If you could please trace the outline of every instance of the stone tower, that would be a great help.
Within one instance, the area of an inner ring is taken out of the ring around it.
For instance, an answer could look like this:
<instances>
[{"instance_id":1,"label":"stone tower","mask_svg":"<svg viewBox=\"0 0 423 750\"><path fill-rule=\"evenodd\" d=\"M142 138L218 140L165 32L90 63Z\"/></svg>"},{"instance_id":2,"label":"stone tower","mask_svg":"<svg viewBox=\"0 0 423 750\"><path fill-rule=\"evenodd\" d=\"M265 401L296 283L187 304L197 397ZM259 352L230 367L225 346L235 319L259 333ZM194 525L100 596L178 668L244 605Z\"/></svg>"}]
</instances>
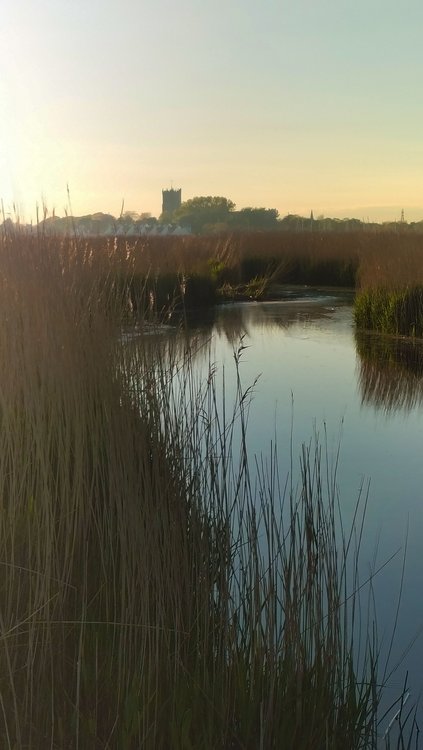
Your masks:
<instances>
[{"instance_id":1,"label":"stone tower","mask_svg":"<svg viewBox=\"0 0 423 750\"><path fill-rule=\"evenodd\" d=\"M181 189L175 190L177 189L170 188L172 189L162 190L162 213L172 213L181 206Z\"/></svg>"}]
</instances>

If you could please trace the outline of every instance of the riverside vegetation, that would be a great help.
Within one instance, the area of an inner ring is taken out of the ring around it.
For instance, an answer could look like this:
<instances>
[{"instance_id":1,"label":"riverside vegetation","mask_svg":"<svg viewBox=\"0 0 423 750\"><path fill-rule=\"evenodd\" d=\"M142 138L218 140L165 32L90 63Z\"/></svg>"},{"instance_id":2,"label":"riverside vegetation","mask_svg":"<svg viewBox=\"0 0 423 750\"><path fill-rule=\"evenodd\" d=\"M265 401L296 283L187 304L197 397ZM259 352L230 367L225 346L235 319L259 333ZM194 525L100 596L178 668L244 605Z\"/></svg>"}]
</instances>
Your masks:
<instances>
[{"instance_id":1,"label":"riverside vegetation","mask_svg":"<svg viewBox=\"0 0 423 750\"><path fill-rule=\"evenodd\" d=\"M121 277L121 283L129 292L129 303L136 312L146 312L148 308L163 311L183 306L185 310L207 307L224 300L256 300L280 295L283 285L309 285L347 287L356 289L355 318L358 327L398 335L423 336L423 234L405 231L405 226L398 225L397 231L376 231L324 232L320 231L284 232L236 232L205 236L118 238L114 241L114 260L113 273ZM92 238L88 243L99 259L109 252L107 240Z\"/></svg>"},{"instance_id":2,"label":"riverside vegetation","mask_svg":"<svg viewBox=\"0 0 423 750\"><path fill-rule=\"evenodd\" d=\"M365 617L360 597L366 588L357 575L365 498L358 502L355 525L347 532L340 519L335 475L318 445L305 447L300 460L300 480L279 478L276 450L260 462L254 482L248 464L247 425L252 389L243 387L238 369L238 396L232 410L221 401L213 365L206 384L194 383L190 346L161 345L141 323L147 307L158 303L154 268L134 287L139 270L136 248L121 243L100 244L7 234L0 237L0 569L0 746L9 750L28 748L192 750L325 749L404 747L416 733L412 715L399 701L386 719L379 712L385 670L378 660L378 645L371 609ZM397 712L398 737L382 736L392 712ZM206 249L194 262L211 268ZM188 289L188 275L180 274L180 294ZM149 244L141 261L150 269ZM235 355L235 368L242 356L242 341Z\"/></svg>"}]
</instances>

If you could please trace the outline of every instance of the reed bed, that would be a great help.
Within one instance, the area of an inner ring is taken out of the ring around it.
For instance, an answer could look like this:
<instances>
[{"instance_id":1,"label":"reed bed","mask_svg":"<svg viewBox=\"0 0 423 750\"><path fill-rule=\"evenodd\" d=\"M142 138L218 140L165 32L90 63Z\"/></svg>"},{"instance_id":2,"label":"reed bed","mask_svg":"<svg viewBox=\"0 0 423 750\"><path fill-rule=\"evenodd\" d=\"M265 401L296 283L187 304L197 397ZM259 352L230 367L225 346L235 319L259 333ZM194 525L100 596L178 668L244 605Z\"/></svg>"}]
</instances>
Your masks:
<instances>
[{"instance_id":1,"label":"reed bed","mask_svg":"<svg viewBox=\"0 0 423 750\"><path fill-rule=\"evenodd\" d=\"M357 558L363 526L360 507L351 531L342 531L335 477L318 447L305 447L300 464L300 481L280 479L275 449L251 476L247 444L247 424L252 389L244 389L238 372L238 397L232 409L221 397L212 365L206 384L194 381L191 346L173 347L142 326L129 289L135 269L131 247L110 243L99 248L75 241L8 235L0 239L0 726L0 746L8 750L85 749L217 750L377 748L382 741L378 713L382 687L378 680L378 646L371 618L362 620ZM412 718L400 711L400 748ZM121 332L133 324L132 338ZM238 367L242 344L234 358Z\"/></svg>"},{"instance_id":2,"label":"reed bed","mask_svg":"<svg viewBox=\"0 0 423 750\"><path fill-rule=\"evenodd\" d=\"M369 247L366 256L361 258L358 289L355 301L355 321L358 328L365 330L374 330L383 333L413 337L423 337L423 236L399 235L386 235L384 249L377 245Z\"/></svg>"},{"instance_id":3,"label":"reed bed","mask_svg":"<svg viewBox=\"0 0 423 750\"><path fill-rule=\"evenodd\" d=\"M109 266L110 272L119 277L122 285L128 285L131 303L136 310L146 313L145 305L152 306L159 312L177 306L187 309L210 306L222 299L243 298L259 298L268 294L270 284L319 284L354 287L358 265L357 246L358 238L354 235L340 236L268 232L264 233L234 233L217 236L150 237L129 239L120 237L108 242L103 239L93 239L88 243L99 264Z\"/></svg>"},{"instance_id":4,"label":"reed bed","mask_svg":"<svg viewBox=\"0 0 423 750\"><path fill-rule=\"evenodd\" d=\"M146 306L163 312L175 306L186 310L210 307L221 300L242 299L260 299L279 294L281 285L312 285L357 288L358 298L376 299L382 290L401 293L423 285L423 235L406 233L353 231L340 233L332 232L235 232L218 236L152 237L128 239L118 238L113 241L113 256L110 256L110 248L104 240L90 240L91 249L103 264L106 256L112 274L121 274L121 282L129 287L129 297L133 309L146 313ZM407 302L397 307L402 329L412 333L413 320L408 318L409 306ZM363 322L359 316L358 323L361 327L367 322L373 328L379 328L377 319ZM391 325L392 332L398 327L394 321ZM385 318L390 314L387 304ZM414 316L413 302L410 311Z\"/></svg>"},{"instance_id":5,"label":"reed bed","mask_svg":"<svg viewBox=\"0 0 423 750\"><path fill-rule=\"evenodd\" d=\"M363 291L356 297L354 313L356 325L362 329L376 330L388 334L423 338L423 286L414 285L413 286L386 288L373 288Z\"/></svg>"},{"instance_id":6,"label":"reed bed","mask_svg":"<svg viewBox=\"0 0 423 750\"><path fill-rule=\"evenodd\" d=\"M273 293L275 285L293 284L350 287L359 291L381 289L401 289L423 284L422 258L423 248L423 234L403 232L399 226L397 231L372 231L330 232L314 231L292 232L233 232L207 236L154 236L140 237L94 238L80 241L96 259L97 266L128 288L131 305L136 309L143 305L142 314L150 307L163 312L176 305L185 309L208 307L221 299L241 298L258 299ZM48 239L40 228L38 238L41 242Z\"/></svg>"}]
</instances>

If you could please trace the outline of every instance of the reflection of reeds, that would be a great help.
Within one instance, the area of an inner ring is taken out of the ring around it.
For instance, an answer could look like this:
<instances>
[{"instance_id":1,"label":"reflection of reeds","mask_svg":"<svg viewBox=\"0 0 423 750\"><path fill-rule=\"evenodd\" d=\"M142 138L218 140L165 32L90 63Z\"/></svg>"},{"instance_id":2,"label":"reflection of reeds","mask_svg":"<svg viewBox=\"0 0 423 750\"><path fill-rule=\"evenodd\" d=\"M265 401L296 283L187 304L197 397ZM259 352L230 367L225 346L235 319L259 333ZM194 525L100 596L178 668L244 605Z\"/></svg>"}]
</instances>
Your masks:
<instances>
[{"instance_id":1,"label":"reflection of reeds","mask_svg":"<svg viewBox=\"0 0 423 750\"><path fill-rule=\"evenodd\" d=\"M362 403L371 404L386 411L404 409L409 410L423 403L423 345L421 341L406 340L388 336L383 336L357 331L355 332L356 346L360 359L359 379Z\"/></svg>"},{"instance_id":2,"label":"reflection of reeds","mask_svg":"<svg viewBox=\"0 0 423 750\"><path fill-rule=\"evenodd\" d=\"M115 748L156 750L288 748L376 748L377 712L380 690L377 679L377 643L360 618L355 535L340 535L335 478L325 481L320 451L303 451L300 495L280 491L275 454L258 474L258 495L254 495L246 450L246 430L250 393L240 383L233 411L218 399L213 372L202 387L194 382L189 346L179 353L155 345L154 336L129 339L120 335L122 321L132 321L126 284L116 283L116 268L131 277L125 258L110 246L100 253L81 242L9 237L0 240L0 746L8 750L59 748ZM364 651L358 661L354 636L362 629Z\"/></svg>"}]
</instances>

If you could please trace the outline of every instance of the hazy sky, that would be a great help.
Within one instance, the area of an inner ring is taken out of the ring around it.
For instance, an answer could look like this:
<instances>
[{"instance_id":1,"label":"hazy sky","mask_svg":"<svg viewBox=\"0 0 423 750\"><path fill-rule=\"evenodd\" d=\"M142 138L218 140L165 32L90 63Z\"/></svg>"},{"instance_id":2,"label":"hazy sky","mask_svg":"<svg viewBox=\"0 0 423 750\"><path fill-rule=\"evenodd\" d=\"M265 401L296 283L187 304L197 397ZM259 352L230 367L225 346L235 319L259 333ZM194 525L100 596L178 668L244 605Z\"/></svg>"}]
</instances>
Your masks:
<instances>
[{"instance_id":1,"label":"hazy sky","mask_svg":"<svg viewBox=\"0 0 423 750\"><path fill-rule=\"evenodd\" d=\"M119 214L123 197L126 210L161 212L161 188L181 186L183 200L196 195L225 195L239 206L273 206L282 213L356 215L360 218L398 218L403 206L408 220L423 218L423 2L416 0L206 0L7 0L2 5L0 32L0 195L8 212L16 204L22 217L29 218L37 201L63 215L69 186L73 212L78 215L101 210Z\"/></svg>"}]
</instances>

